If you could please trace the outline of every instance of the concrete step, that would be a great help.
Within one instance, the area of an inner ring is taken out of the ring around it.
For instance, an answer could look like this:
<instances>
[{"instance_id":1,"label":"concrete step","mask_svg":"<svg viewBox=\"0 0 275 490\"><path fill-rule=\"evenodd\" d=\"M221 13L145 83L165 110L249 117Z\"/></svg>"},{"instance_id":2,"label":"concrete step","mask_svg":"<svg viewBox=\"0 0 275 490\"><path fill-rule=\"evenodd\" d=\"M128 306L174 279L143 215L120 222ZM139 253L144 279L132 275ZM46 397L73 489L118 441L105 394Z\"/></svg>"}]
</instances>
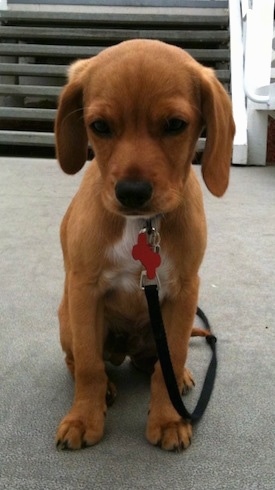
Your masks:
<instances>
[{"instance_id":1,"label":"concrete step","mask_svg":"<svg viewBox=\"0 0 275 490\"><path fill-rule=\"evenodd\" d=\"M0 118L3 122L3 120L24 120L49 121L53 122L55 118L56 114L56 109L46 109L40 108L36 109L32 108L8 107L0 107Z\"/></svg>"},{"instance_id":2,"label":"concrete step","mask_svg":"<svg viewBox=\"0 0 275 490\"><path fill-rule=\"evenodd\" d=\"M0 144L4 145L8 145L39 146L45 146L54 147L54 137L53 133L24 131L18 131L0 130Z\"/></svg>"},{"instance_id":3,"label":"concrete step","mask_svg":"<svg viewBox=\"0 0 275 490\"><path fill-rule=\"evenodd\" d=\"M26 10L14 7L14 9L0 12L0 148L11 144L17 146L31 146L49 148L54 146L53 127L58 95L66 79L67 66L75 59L95 56L107 46L129 39L138 38L159 39L186 49L194 58L205 65L213 68L221 82L229 87L230 75L229 62L230 58L229 47L228 10L223 8L191 8L181 9L180 13L174 14L172 9L162 13L150 13L135 9L135 13L131 13L124 9L103 12L81 7L80 12L64 11Z\"/></svg>"},{"instance_id":4,"label":"concrete step","mask_svg":"<svg viewBox=\"0 0 275 490\"><path fill-rule=\"evenodd\" d=\"M204 30L186 29L188 30L176 29L135 29L131 28L119 29L100 29L96 28L92 29L82 28L83 29L69 28L59 28L57 37L57 28L33 27L0 26L0 35L1 39L9 39L20 38L21 41L28 39L32 40L37 39L58 40L58 43L65 40L71 43L74 41L83 41L91 43L106 42L110 44L128 39L142 38L159 39L168 42L173 42L186 43L190 44L194 42L199 43L221 43L228 42L229 38L228 31L222 30L216 30L210 29Z\"/></svg>"},{"instance_id":5,"label":"concrete step","mask_svg":"<svg viewBox=\"0 0 275 490\"><path fill-rule=\"evenodd\" d=\"M96 11L91 9L84 12L54 11L47 11L13 10L0 11L0 21L9 23L11 25L26 25L31 23L33 25L51 25L55 24L86 25L92 26L101 25L111 25L118 26L128 24L131 26L137 25L142 26L156 26L162 24L166 26L174 25L186 26L190 25L217 26L228 26L228 10L224 8L186 8L181 9L182 13L173 14L173 9L167 9L166 14L159 13L161 9L157 9L154 13L139 13L137 8L135 12L129 13L128 9L121 9L119 13L112 11L99 12L99 7Z\"/></svg>"},{"instance_id":6,"label":"concrete step","mask_svg":"<svg viewBox=\"0 0 275 490\"><path fill-rule=\"evenodd\" d=\"M66 75L67 67L63 65L41 64L12 63L0 63L0 75L6 75L29 76L35 76L56 77L60 77L64 78Z\"/></svg>"},{"instance_id":7,"label":"concrete step","mask_svg":"<svg viewBox=\"0 0 275 490\"><path fill-rule=\"evenodd\" d=\"M24 85L0 84L0 95L17 95L25 97L26 96L31 96L50 97L56 99L60 92L60 87L39 86L33 85Z\"/></svg>"},{"instance_id":8,"label":"concrete step","mask_svg":"<svg viewBox=\"0 0 275 490\"><path fill-rule=\"evenodd\" d=\"M47 44L47 45L32 44L4 43L0 44L0 55L14 57L18 57L18 52L20 52L20 57L27 56L41 58L53 57L61 63L63 58L68 58L73 59L91 57L96 55L101 51L107 47L103 46L70 46L58 45L58 51L56 45ZM230 58L230 50L225 46L220 49L210 48L185 48L192 56L200 62L211 62L213 63L228 62ZM5 73L1 70L8 70L7 63L0 63L0 74Z\"/></svg>"}]
</instances>

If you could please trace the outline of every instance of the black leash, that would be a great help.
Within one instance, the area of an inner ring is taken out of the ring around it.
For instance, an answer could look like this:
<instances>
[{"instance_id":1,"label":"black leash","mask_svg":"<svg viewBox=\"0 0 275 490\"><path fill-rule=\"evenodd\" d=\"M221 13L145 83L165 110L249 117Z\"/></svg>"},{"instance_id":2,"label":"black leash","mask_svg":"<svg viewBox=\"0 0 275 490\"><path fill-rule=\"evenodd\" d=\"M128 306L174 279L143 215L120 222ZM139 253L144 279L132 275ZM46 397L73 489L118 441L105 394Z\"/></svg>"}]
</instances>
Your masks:
<instances>
[{"instance_id":1,"label":"black leash","mask_svg":"<svg viewBox=\"0 0 275 490\"><path fill-rule=\"evenodd\" d=\"M151 325L154 336L159 360L169 396L174 407L181 417L194 423L201 418L208 404L214 385L217 364L216 347L216 337L212 334L209 322L203 311L197 307L197 314L203 322L205 330L203 334L212 351L212 357L206 375L201 394L193 413L189 413L183 403L173 369L168 346L165 329L163 322L159 300L158 290L160 286L160 282L156 271L161 262L160 253L160 235L157 230L152 224L152 219L147 219L145 227L140 230L137 243L132 250L132 255L135 260L139 260L145 269L141 272L140 287L144 289L147 301Z\"/></svg>"},{"instance_id":2,"label":"black leash","mask_svg":"<svg viewBox=\"0 0 275 490\"><path fill-rule=\"evenodd\" d=\"M212 352L212 357L206 375L201 394L193 412L191 414L185 407L180 393L173 369L168 346L165 329L162 318L158 293L158 287L155 283L154 285L145 285L144 288L148 306L151 324L156 344L158 355L167 389L169 396L174 407L181 417L193 423L197 422L202 416L208 404L214 385L217 364L216 347L216 337L212 334L209 322L203 311L197 307L197 316L203 321L206 332L205 338L210 347Z\"/></svg>"}]
</instances>

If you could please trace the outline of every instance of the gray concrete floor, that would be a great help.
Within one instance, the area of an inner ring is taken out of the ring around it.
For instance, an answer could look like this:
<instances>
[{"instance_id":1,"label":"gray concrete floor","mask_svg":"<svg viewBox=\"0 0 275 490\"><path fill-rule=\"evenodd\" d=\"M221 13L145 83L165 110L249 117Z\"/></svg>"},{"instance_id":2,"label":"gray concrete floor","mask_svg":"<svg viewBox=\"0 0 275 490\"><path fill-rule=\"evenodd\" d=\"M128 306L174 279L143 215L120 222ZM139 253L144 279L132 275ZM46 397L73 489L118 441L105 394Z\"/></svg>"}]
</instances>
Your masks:
<instances>
[{"instance_id":1,"label":"gray concrete floor","mask_svg":"<svg viewBox=\"0 0 275 490\"><path fill-rule=\"evenodd\" d=\"M181 454L169 454L150 446L146 441L144 433L149 393L149 379L137 372L126 362L122 367L110 370L118 389L118 397L113 407L108 411L105 437L98 446L77 452L57 452L54 443L54 435L57 424L70 406L73 393L72 381L67 373L59 343L56 311L63 287L63 268L58 233L60 220L80 180L80 174L74 177L64 176L54 161L0 158L0 275L1 279L0 314L0 423L1 431L0 454L0 489L53 490L100 489L124 490L128 489L173 490L274 490L275 418L275 323L275 168L232 167L230 187L223 199L213 198L203 185L209 230L208 249L201 272L200 305L208 315L218 339L219 367L214 393L204 417L196 428L191 448ZM199 393L208 360L209 353L202 339L192 339L189 363L198 384L185 401L191 409Z\"/></svg>"}]
</instances>

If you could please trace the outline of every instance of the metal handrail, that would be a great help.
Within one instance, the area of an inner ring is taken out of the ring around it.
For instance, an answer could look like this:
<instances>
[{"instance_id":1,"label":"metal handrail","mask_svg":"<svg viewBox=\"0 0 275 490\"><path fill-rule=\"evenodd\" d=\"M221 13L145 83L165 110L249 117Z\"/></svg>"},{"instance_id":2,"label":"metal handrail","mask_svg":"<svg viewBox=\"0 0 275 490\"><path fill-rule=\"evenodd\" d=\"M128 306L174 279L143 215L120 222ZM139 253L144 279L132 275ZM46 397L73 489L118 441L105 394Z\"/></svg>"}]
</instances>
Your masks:
<instances>
[{"instance_id":1,"label":"metal handrail","mask_svg":"<svg viewBox=\"0 0 275 490\"><path fill-rule=\"evenodd\" d=\"M270 82L270 75L272 48L274 0L253 0L252 5L249 6L247 0L243 0L245 4L242 14L246 16L246 33L244 59L245 64L244 69L244 90L247 97L254 102L262 104L264 103L268 105L270 100L269 86ZM260 94L259 91L266 92L268 94Z\"/></svg>"}]
</instances>

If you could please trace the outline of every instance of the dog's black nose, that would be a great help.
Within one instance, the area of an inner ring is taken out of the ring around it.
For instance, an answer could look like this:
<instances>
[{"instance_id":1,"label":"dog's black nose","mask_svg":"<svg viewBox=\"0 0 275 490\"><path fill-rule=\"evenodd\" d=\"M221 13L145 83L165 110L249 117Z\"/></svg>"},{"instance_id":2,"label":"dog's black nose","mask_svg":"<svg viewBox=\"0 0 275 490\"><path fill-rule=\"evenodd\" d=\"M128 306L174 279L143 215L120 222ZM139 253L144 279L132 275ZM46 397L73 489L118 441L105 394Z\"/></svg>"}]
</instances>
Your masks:
<instances>
[{"instance_id":1,"label":"dog's black nose","mask_svg":"<svg viewBox=\"0 0 275 490\"><path fill-rule=\"evenodd\" d=\"M122 180L118 181L115 187L115 191L116 197L121 204L126 207L132 209L137 209L142 207L145 203L149 201L152 195L153 188L150 182L146 181Z\"/></svg>"}]
</instances>

